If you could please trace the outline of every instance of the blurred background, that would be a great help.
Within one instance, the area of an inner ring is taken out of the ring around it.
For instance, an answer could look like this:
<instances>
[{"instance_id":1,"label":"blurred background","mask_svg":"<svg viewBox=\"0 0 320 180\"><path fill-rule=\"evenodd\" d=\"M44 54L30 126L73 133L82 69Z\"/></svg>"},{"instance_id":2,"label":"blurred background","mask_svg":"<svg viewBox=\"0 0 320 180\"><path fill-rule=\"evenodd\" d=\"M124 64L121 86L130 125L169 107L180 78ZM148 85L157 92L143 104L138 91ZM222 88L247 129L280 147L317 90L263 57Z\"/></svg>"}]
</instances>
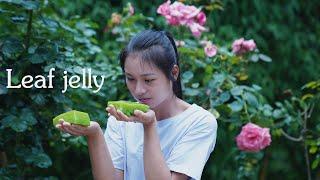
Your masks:
<instances>
[{"instance_id":1,"label":"blurred background","mask_svg":"<svg viewBox=\"0 0 320 180\"><path fill-rule=\"evenodd\" d=\"M90 163L85 137L74 137L57 131L52 125L52 117L68 110L75 109L86 112L105 129L107 116L104 109L108 100L116 100L121 99L132 100L123 80L122 72L118 62L118 54L132 36L141 30L149 28L166 29L171 32L177 41L184 41L178 48L182 69L182 79L184 90L184 98L189 102L194 102L211 111L218 119L219 128L216 147L206 165L201 179L320 179L320 115L319 111L320 73L319 53L320 49L320 1L313 0L307 1L290 0L272 1L257 0L247 1L223 0L181 0L180 2L200 8L206 15L206 31L199 37L194 37L186 27L169 25L161 15L157 13L157 8L165 1L145 1L59 0L23 1L0 0L0 174L0 179L92 179ZM252 122L269 128L272 135L272 145L257 153L240 152L234 139L241 130L241 126L248 122ZM106 79L103 87L97 94L88 89L70 89L64 94L60 92L63 86L62 76L64 69L70 74L82 74L81 68L91 68L93 74L104 75ZM12 83L18 84L24 75L48 75L49 68L56 68L55 89L6 89L8 68L13 69ZM233 41L242 37L255 40L257 50L246 55L238 56L232 53L231 46ZM215 57L207 57L200 42L204 40L216 44L219 50Z\"/></svg>"}]
</instances>

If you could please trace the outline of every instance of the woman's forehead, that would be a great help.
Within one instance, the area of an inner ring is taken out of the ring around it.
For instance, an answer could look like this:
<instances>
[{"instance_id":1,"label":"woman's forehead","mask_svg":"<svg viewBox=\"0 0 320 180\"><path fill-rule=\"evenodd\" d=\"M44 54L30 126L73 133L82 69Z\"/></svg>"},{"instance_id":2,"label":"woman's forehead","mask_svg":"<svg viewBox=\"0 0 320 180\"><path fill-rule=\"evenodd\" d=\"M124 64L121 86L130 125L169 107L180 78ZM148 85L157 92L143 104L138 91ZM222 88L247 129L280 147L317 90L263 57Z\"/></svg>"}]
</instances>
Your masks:
<instances>
[{"instance_id":1,"label":"woman's forehead","mask_svg":"<svg viewBox=\"0 0 320 180\"><path fill-rule=\"evenodd\" d=\"M137 56L128 56L125 62L124 66L124 70L126 74L131 75L149 76L152 75L158 75L160 71L156 66L151 63L147 62L143 60Z\"/></svg>"}]
</instances>

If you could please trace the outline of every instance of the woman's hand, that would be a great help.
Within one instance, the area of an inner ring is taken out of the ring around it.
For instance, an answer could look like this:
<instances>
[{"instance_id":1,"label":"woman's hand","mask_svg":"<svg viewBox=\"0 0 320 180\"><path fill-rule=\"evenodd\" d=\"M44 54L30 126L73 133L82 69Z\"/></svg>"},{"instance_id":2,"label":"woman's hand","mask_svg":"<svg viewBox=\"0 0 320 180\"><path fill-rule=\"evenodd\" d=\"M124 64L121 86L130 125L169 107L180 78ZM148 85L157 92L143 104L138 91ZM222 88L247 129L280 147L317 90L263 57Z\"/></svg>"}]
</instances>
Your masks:
<instances>
[{"instance_id":1,"label":"woman's hand","mask_svg":"<svg viewBox=\"0 0 320 180\"><path fill-rule=\"evenodd\" d=\"M97 122L93 121L90 121L90 125L88 126L87 127L73 124L69 124L71 123L65 121L62 119L60 119L58 124L56 125L56 129L57 128L62 131L70 134L76 136L85 136L90 137L95 135L99 132L100 128L100 126Z\"/></svg>"},{"instance_id":2,"label":"woman's hand","mask_svg":"<svg viewBox=\"0 0 320 180\"><path fill-rule=\"evenodd\" d=\"M156 119L155 112L152 110L150 110L145 113L139 110L135 110L134 113L134 115L129 117L122 112L123 111L118 110L112 105L111 105L107 107L106 110L110 116L111 115L114 116L117 120L121 121L132 122L139 122L146 126L155 124L157 120Z\"/></svg>"}]
</instances>

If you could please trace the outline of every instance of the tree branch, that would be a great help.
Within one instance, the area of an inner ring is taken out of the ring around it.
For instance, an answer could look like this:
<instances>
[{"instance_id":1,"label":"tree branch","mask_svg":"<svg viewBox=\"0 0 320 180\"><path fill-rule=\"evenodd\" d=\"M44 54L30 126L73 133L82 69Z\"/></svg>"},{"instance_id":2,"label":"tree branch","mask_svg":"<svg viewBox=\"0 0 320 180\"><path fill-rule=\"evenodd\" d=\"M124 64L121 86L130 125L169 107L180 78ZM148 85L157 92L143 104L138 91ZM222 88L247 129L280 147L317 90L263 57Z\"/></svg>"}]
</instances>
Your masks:
<instances>
[{"instance_id":1,"label":"tree branch","mask_svg":"<svg viewBox=\"0 0 320 180\"><path fill-rule=\"evenodd\" d=\"M300 135L300 137L296 138L297 137L293 137L288 134L282 129L281 128L281 133L288 139L292 141L299 142L301 142L303 140L303 136Z\"/></svg>"},{"instance_id":2,"label":"tree branch","mask_svg":"<svg viewBox=\"0 0 320 180\"><path fill-rule=\"evenodd\" d=\"M26 45L26 50L28 50L30 43L31 36L32 22L33 11L32 10L28 10L29 19L28 21L27 32L25 41Z\"/></svg>"}]
</instances>

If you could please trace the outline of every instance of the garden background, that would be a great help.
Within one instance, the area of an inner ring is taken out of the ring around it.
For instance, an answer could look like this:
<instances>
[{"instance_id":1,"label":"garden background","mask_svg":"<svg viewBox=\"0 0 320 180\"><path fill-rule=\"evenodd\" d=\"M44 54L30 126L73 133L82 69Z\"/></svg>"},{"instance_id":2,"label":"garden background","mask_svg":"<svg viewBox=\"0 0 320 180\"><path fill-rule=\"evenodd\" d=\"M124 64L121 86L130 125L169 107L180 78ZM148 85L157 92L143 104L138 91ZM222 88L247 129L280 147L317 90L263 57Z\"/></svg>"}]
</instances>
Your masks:
<instances>
[{"instance_id":1,"label":"garden background","mask_svg":"<svg viewBox=\"0 0 320 180\"><path fill-rule=\"evenodd\" d=\"M207 163L202 175L203 179L320 179L320 125L319 121L320 71L319 55L320 49L320 1L315 0L305 1L292 0L278 1L273 0L269 1L258 0L246 1L224 0L181 0L186 5L193 5L206 14L205 30L195 36L187 26L168 24L165 17L156 12L163 1L147 1L57 0L53 1L43 0L28 1L20 0L0 0L0 168L0 179L92 179L89 157L85 138L72 136L62 133L53 127L52 118L56 115L72 109L88 112L91 118L106 128L106 114L105 109L107 101L121 99L132 100L125 86L118 60L118 54L132 36L138 32L147 28L166 29L172 33L177 42L181 65L184 99L191 103L197 103L211 112L216 116L219 125L216 146ZM7 69L13 69L12 83L18 84L25 75L48 75L49 68L55 68L57 76L65 70L70 74L81 74L81 68L91 68L94 75L104 75L106 79L103 87L97 94L88 89L77 88L62 93L62 76L54 79L55 89L7 89ZM269 128L272 140L271 145L258 152L247 152L239 149L235 140L241 129L248 121L265 128ZM256 48L250 52L239 54L233 52L232 43L241 37L254 40ZM205 49L209 47L217 51L210 55Z\"/></svg>"}]
</instances>

